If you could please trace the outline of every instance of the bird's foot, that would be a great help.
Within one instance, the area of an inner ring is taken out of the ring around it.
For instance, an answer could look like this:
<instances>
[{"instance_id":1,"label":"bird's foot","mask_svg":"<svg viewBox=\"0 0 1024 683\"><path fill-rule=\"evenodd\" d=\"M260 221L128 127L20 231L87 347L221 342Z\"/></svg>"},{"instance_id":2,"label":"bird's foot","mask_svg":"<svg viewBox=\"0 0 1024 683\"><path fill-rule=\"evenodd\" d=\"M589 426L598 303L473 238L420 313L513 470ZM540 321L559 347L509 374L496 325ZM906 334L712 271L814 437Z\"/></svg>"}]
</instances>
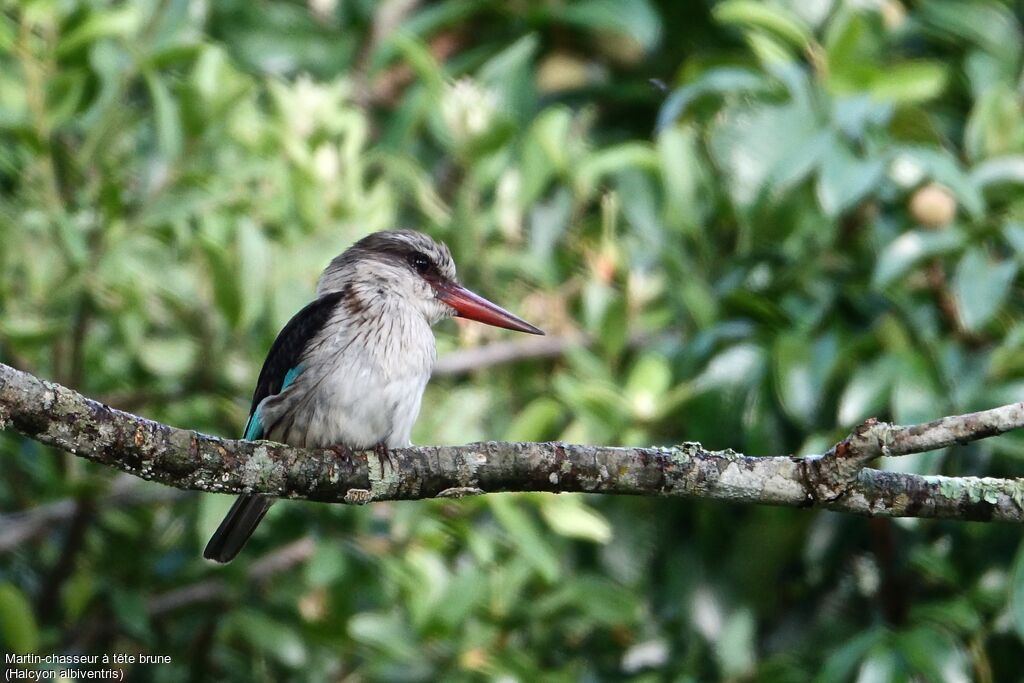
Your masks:
<instances>
[{"instance_id":1,"label":"bird's foot","mask_svg":"<svg viewBox=\"0 0 1024 683\"><path fill-rule=\"evenodd\" d=\"M354 451L348 446L341 444L336 444L328 448L328 450L332 451L339 460L351 460L354 456Z\"/></svg>"},{"instance_id":2,"label":"bird's foot","mask_svg":"<svg viewBox=\"0 0 1024 683\"><path fill-rule=\"evenodd\" d=\"M388 447L383 443L379 443L374 446L373 450L377 457L380 465L382 474L385 470L385 461L393 473L397 468L395 462Z\"/></svg>"}]
</instances>

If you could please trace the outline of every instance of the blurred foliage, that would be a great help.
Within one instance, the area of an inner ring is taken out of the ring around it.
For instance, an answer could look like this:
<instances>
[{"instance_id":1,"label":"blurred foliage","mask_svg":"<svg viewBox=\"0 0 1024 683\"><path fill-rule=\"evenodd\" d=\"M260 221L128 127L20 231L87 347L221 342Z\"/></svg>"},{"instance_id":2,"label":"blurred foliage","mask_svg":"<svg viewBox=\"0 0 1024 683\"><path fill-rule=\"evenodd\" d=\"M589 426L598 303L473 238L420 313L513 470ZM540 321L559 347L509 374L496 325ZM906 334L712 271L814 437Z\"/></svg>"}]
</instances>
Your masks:
<instances>
[{"instance_id":1,"label":"blurred foliage","mask_svg":"<svg viewBox=\"0 0 1024 683\"><path fill-rule=\"evenodd\" d=\"M431 383L415 436L420 444L494 438L640 444L692 441L756 454L820 452L868 415L908 423L1010 402L1024 397L1024 126L1021 10L995 0L714 2L318 0L216 1L1 0L0 22L0 359L148 417L224 435L239 434L260 362L277 331L306 300L328 258L368 231L412 225L448 241L466 283L555 334L592 333L597 343L553 361L531 361ZM202 562L199 551L231 500L214 494L131 508L103 505L113 473L7 434L0 437L0 510L21 511L70 497L78 514L0 557L0 634L8 651L171 654L173 665L135 667L142 680L536 680L1019 681L1024 652L1024 549L1019 528L967 523L870 520L811 511L740 508L698 501L523 495L347 508L297 503L277 506L239 561L222 569ZM881 464L924 473L1018 476L1024 471L1024 438L1014 436ZM309 559L259 582L245 575L256 559L310 532L317 543ZM441 353L508 336L491 329L447 323L438 331ZM225 582L180 610L156 610L153 599L209 579Z\"/></svg>"}]
</instances>

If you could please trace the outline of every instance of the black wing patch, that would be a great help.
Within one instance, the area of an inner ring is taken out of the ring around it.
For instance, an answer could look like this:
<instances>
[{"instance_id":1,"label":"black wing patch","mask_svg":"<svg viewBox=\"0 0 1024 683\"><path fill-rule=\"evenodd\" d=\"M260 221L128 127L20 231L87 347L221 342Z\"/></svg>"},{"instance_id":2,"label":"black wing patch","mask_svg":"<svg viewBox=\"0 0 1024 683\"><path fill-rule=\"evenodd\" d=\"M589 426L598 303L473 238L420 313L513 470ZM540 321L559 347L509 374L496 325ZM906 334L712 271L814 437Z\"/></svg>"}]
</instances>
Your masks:
<instances>
[{"instance_id":1,"label":"black wing patch","mask_svg":"<svg viewBox=\"0 0 1024 683\"><path fill-rule=\"evenodd\" d=\"M311 302L293 316L278 335L271 347L261 370L253 396L250 412L250 424L247 425L244 438L251 439L263 438L262 428L258 428L251 434L253 416L260 403L266 398L281 392L287 383L294 379L303 354L307 348L310 341L322 330L339 302L344 297L344 292L331 292Z\"/></svg>"}]
</instances>

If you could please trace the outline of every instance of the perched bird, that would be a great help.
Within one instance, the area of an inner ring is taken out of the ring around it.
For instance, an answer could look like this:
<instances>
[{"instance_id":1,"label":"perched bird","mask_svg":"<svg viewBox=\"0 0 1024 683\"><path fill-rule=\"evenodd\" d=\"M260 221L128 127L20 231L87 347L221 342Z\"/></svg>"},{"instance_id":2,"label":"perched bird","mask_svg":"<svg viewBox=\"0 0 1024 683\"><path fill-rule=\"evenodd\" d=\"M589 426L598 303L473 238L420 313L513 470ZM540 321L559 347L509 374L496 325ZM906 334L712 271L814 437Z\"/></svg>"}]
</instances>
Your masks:
<instances>
[{"instance_id":1,"label":"perched bird","mask_svg":"<svg viewBox=\"0 0 1024 683\"><path fill-rule=\"evenodd\" d=\"M541 330L459 285L449 248L425 235L411 230L379 231L360 240L331 261L319 279L315 300L298 312L277 336L261 369L243 438L249 440L269 440L304 448L387 449L409 446L411 433L436 356L431 326L443 319L458 316L517 331L543 335ZM236 557L274 500L259 494L240 495L204 550L204 558L226 563Z\"/></svg>"}]
</instances>

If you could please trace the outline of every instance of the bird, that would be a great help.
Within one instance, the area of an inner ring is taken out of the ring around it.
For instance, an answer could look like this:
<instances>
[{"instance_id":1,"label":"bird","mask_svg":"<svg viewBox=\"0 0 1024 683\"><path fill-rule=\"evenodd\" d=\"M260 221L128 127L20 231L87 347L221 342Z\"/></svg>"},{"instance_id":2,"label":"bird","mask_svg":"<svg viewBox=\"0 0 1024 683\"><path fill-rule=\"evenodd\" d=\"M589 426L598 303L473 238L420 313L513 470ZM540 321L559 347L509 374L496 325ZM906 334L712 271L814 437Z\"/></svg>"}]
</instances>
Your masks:
<instances>
[{"instance_id":1,"label":"bird","mask_svg":"<svg viewBox=\"0 0 1024 683\"><path fill-rule=\"evenodd\" d=\"M400 229L374 232L357 241L330 262L318 280L314 299L291 318L273 342L259 374L242 439L273 441L303 448L334 448L346 453L373 448L386 455L389 449L407 446L436 357L432 325L454 316L539 336L543 331L459 284L449 247L422 232ZM236 557L275 500L259 493L240 495L205 547L204 557L223 564Z\"/></svg>"}]
</instances>

